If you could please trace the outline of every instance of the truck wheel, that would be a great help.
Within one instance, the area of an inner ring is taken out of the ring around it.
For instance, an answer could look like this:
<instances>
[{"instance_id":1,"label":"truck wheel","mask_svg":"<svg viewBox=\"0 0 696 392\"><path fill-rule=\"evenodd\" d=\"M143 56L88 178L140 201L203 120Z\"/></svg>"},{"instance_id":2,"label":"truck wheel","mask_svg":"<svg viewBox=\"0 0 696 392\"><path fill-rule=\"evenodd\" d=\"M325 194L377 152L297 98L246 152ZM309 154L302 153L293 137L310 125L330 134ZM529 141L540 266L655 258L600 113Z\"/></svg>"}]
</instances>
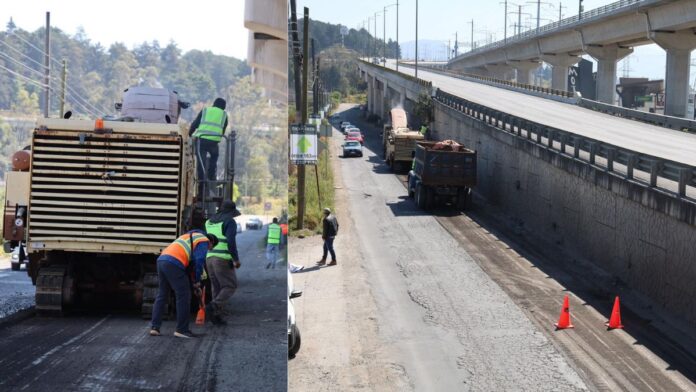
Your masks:
<instances>
[{"instance_id":1,"label":"truck wheel","mask_svg":"<svg viewBox=\"0 0 696 392\"><path fill-rule=\"evenodd\" d=\"M411 189L411 175L409 174L407 178L407 182L408 196L412 198L413 198L415 193L413 189Z\"/></svg>"},{"instance_id":2,"label":"truck wheel","mask_svg":"<svg viewBox=\"0 0 696 392\"><path fill-rule=\"evenodd\" d=\"M429 186L426 190L425 199L425 209L431 209L433 206L435 198L434 192Z\"/></svg>"},{"instance_id":3,"label":"truck wheel","mask_svg":"<svg viewBox=\"0 0 696 392\"><path fill-rule=\"evenodd\" d=\"M21 263L11 263L11 267L12 271L19 271L21 266Z\"/></svg>"},{"instance_id":4,"label":"truck wheel","mask_svg":"<svg viewBox=\"0 0 696 392\"><path fill-rule=\"evenodd\" d=\"M291 333L294 337L294 344L290 347L289 348L289 358L294 358L299 351L301 344L301 337L300 332L296 325L291 326Z\"/></svg>"},{"instance_id":5,"label":"truck wheel","mask_svg":"<svg viewBox=\"0 0 696 392\"><path fill-rule=\"evenodd\" d=\"M423 187L420 183L416 185L416 188L415 193L416 203L418 207L424 210L426 209L426 192L427 192L424 186Z\"/></svg>"}]
</instances>

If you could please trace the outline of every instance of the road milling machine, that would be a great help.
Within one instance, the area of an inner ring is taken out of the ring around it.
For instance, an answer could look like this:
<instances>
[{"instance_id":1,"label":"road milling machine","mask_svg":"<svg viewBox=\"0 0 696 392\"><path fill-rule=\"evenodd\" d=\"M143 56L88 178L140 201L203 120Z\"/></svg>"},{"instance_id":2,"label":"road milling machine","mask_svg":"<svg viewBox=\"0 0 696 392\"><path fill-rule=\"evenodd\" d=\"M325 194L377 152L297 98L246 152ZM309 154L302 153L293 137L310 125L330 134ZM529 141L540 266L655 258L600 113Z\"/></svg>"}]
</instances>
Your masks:
<instances>
[{"instance_id":1,"label":"road milling machine","mask_svg":"<svg viewBox=\"0 0 696 392\"><path fill-rule=\"evenodd\" d=\"M156 259L162 250L180 235L193 228L202 228L208 215L225 200L231 198L234 169L234 132L229 132L219 146L225 149L223 174L218 180L206 182L205 197L196 194L198 182L195 173L195 139L188 137L188 128L178 123L180 111L189 105L179 100L176 92L158 88L134 87L125 91L122 103L115 104L121 115L94 120L45 118L38 119L31 138L30 150L21 154L28 163L18 163L6 176L7 197L4 213L4 242L6 252L20 245L28 258L27 272L36 286L36 309L39 314L60 315L72 308L95 304L106 307L140 307L143 316L149 318L157 291Z\"/></svg>"}]
</instances>

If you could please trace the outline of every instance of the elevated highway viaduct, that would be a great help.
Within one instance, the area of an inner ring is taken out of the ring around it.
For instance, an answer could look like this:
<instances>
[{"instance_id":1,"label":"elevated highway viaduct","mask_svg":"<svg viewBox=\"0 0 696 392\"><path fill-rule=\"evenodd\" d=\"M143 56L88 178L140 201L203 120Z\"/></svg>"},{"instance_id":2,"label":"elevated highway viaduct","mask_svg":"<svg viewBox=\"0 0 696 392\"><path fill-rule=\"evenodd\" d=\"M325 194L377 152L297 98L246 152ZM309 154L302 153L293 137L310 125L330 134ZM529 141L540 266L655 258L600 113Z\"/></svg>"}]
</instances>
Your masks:
<instances>
[{"instance_id":1,"label":"elevated highway viaduct","mask_svg":"<svg viewBox=\"0 0 696 392\"><path fill-rule=\"evenodd\" d=\"M530 83L530 75L544 61L552 66L553 88L567 89L568 67L577 63L583 54L591 55L597 62L597 100L614 105L616 93L616 66L618 61L633 52L633 47L655 43L666 51L665 115L684 117L686 113L691 53L696 46L696 0L621 0L603 7L550 24L476 49L458 56L449 62L448 69L503 79L516 75L517 83Z\"/></svg>"},{"instance_id":2,"label":"elevated highway viaduct","mask_svg":"<svg viewBox=\"0 0 696 392\"><path fill-rule=\"evenodd\" d=\"M601 113L574 105L453 77L436 72L420 69L416 80L412 67L400 66L397 74L392 61L385 67L360 61L359 68L368 85L368 111L383 117L391 105L401 104L409 109L422 93L433 96L434 116L430 137L434 139L455 139L478 151L478 184L476 192L501 210L522 229L549 243L557 244L606 271L609 278L596 284L608 287L629 287L667 314L676 314L691 328L696 327L696 284L696 164L696 135Z\"/></svg>"}]
</instances>

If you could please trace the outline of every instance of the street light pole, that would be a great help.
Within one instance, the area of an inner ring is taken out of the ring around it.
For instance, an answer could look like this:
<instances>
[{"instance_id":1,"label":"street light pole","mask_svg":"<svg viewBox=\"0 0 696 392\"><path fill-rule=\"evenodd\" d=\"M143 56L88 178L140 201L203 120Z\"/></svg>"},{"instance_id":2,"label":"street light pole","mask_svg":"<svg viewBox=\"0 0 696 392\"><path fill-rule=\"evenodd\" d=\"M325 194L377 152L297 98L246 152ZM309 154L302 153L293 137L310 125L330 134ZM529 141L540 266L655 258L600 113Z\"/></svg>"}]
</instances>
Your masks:
<instances>
[{"instance_id":1,"label":"street light pole","mask_svg":"<svg viewBox=\"0 0 696 392\"><path fill-rule=\"evenodd\" d=\"M418 75L418 0L416 0L416 25L415 32L416 30L415 50L415 76L417 79Z\"/></svg>"},{"instance_id":2,"label":"street light pole","mask_svg":"<svg viewBox=\"0 0 696 392\"><path fill-rule=\"evenodd\" d=\"M505 9L504 28L504 41L506 44L507 40L507 25L508 7L508 2L509 1L505 0L504 5L505 3Z\"/></svg>"},{"instance_id":3,"label":"street light pole","mask_svg":"<svg viewBox=\"0 0 696 392\"><path fill-rule=\"evenodd\" d=\"M387 9L386 5L383 10L383 58L386 59L386 7Z\"/></svg>"},{"instance_id":4,"label":"street light pole","mask_svg":"<svg viewBox=\"0 0 696 392\"><path fill-rule=\"evenodd\" d=\"M399 1L397 0L396 3L396 56L396 69L398 72L399 62L400 53L399 34Z\"/></svg>"}]
</instances>

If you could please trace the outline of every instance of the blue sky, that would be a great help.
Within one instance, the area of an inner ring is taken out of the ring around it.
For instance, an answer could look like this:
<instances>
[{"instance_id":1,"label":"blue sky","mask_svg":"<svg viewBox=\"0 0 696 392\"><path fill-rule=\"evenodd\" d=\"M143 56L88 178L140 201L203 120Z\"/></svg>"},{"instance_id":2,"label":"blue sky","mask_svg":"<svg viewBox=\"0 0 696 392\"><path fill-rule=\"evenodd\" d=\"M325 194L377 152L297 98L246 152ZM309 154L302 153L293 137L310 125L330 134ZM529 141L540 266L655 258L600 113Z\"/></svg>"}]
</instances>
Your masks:
<instances>
[{"instance_id":1,"label":"blue sky","mask_svg":"<svg viewBox=\"0 0 696 392\"><path fill-rule=\"evenodd\" d=\"M145 41L158 40L163 46L173 39L185 52L192 49L209 50L216 54L230 55L240 59L245 59L247 55L248 31L244 27L244 0L199 0L195 4L162 0L130 0L108 1L80 0L3 0L0 9L0 29L4 29L11 16L17 26L26 30L33 31L45 24L45 11L50 11L52 25L72 35L81 25L90 39L107 47L116 42L122 42L130 48Z\"/></svg>"},{"instance_id":2,"label":"blue sky","mask_svg":"<svg viewBox=\"0 0 696 392\"><path fill-rule=\"evenodd\" d=\"M493 37L497 40L502 39L504 34L504 6L502 0L419 0L419 39L441 40L445 45L448 39L454 41L454 35L457 31L460 45L469 43L471 39L471 26L470 21L474 18L474 40L480 42ZM356 0L348 1L298 0L298 14L302 14L302 7L306 6L310 8L310 18L333 23L340 23L351 28L362 27L367 19L382 11L384 6L395 3L397 0ZM655 80L664 78L665 56L663 50L655 45L649 45L636 48L633 55L629 56L630 76L645 76ZM399 0L399 42L415 41L415 0ZM562 11L565 18L577 14L578 8L578 0L542 0L541 17L554 21L558 19L559 3L563 6ZM522 12L532 15L523 15L522 25L530 25L536 28L536 0L522 0L514 3L523 5ZM395 39L396 7L388 7L386 17L387 38ZM613 2L605 0L584 0L585 10L594 9ZM380 39L383 34L383 17L380 13L377 17L377 32ZM511 35L512 26L517 20L517 15L508 14L508 35ZM517 7L509 5L508 12L517 12ZM619 62L618 67L620 76L623 64ZM371 31L374 27L374 22L370 21ZM549 23L549 20L542 20L541 24Z\"/></svg>"}]
</instances>

